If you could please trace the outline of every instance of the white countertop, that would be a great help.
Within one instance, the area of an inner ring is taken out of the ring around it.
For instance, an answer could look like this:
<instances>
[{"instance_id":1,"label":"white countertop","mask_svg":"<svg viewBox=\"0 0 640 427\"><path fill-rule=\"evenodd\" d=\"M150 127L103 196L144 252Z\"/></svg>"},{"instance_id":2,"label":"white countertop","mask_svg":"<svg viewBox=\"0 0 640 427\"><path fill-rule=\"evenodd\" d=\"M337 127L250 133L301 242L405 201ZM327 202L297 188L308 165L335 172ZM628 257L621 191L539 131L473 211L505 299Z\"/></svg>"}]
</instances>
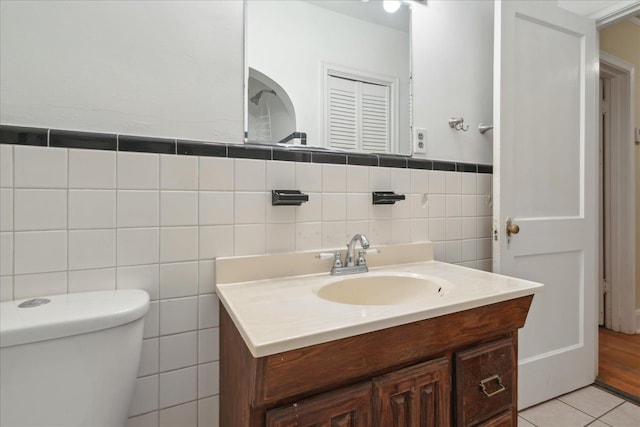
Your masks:
<instances>
[{"instance_id":1,"label":"white countertop","mask_svg":"<svg viewBox=\"0 0 640 427\"><path fill-rule=\"evenodd\" d=\"M534 294L543 288L541 284L431 260L370 268L370 272L357 275L362 277L390 272L411 273L435 277L450 282L452 286L441 297L425 302L417 299L407 304L367 306L343 304L324 300L314 293L318 288L345 277L330 276L329 272L231 283L220 283L216 285L218 295L254 357L261 357L383 329Z\"/></svg>"}]
</instances>

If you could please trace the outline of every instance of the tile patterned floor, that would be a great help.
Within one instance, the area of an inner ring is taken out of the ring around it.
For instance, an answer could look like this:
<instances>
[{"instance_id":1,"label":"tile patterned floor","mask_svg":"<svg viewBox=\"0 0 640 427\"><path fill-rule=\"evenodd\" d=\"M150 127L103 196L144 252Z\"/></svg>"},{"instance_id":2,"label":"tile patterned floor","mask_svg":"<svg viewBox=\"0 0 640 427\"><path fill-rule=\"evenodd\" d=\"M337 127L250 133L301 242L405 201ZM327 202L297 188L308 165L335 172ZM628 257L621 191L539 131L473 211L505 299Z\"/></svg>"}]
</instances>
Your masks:
<instances>
[{"instance_id":1,"label":"tile patterned floor","mask_svg":"<svg viewBox=\"0 0 640 427\"><path fill-rule=\"evenodd\" d=\"M555 399L524 410L519 412L518 427L581 427L585 426L596 427L640 427L640 406L594 386L589 386Z\"/></svg>"}]
</instances>

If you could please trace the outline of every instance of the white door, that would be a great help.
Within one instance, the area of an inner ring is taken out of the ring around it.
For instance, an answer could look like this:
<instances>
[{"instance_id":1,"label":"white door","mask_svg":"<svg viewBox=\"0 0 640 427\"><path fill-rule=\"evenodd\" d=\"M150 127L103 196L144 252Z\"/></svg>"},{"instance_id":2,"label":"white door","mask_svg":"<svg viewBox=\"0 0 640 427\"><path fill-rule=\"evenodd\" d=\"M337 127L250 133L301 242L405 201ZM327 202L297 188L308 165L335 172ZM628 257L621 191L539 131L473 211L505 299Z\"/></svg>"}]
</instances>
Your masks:
<instances>
[{"instance_id":1,"label":"white door","mask_svg":"<svg viewBox=\"0 0 640 427\"><path fill-rule=\"evenodd\" d=\"M598 197L597 55L595 22L560 9L551 1L505 1L496 3L494 56L494 271L500 273L545 283L544 289L535 296L526 324L519 334L519 409L524 408L592 383L597 373L597 235ZM508 242L505 223L509 216L520 229Z\"/></svg>"}]
</instances>

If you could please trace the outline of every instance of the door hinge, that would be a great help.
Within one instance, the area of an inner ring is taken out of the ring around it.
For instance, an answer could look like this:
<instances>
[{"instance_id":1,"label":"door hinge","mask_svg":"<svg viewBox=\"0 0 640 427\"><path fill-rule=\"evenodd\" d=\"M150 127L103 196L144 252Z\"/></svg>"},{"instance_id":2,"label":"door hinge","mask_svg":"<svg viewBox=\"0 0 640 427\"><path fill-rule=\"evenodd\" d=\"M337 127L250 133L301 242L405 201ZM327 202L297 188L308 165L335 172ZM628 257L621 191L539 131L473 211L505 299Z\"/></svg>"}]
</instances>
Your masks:
<instances>
[{"instance_id":1,"label":"door hinge","mask_svg":"<svg viewBox=\"0 0 640 427\"><path fill-rule=\"evenodd\" d=\"M493 235L494 241L496 241L497 243L498 239L498 229L496 228L495 227L493 231Z\"/></svg>"}]
</instances>

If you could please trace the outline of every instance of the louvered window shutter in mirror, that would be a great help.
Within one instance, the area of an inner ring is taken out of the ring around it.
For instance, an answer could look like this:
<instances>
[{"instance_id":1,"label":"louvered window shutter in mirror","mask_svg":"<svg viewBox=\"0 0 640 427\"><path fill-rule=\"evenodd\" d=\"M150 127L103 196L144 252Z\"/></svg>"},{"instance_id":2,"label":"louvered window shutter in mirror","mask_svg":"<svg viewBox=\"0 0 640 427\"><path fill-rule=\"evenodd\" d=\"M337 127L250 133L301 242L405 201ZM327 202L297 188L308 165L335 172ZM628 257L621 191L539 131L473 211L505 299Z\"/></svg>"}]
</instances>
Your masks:
<instances>
[{"instance_id":1,"label":"louvered window shutter in mirror","mask_svg":"<svg viewBox=\"0 0 640 427\"><path fill-rule=\"evenodd\" d=\"M389 152L389 87L360 82L361 90L361 136L362 150L368 152Z\"/></svg>"},{"instance_id":2,"label":"louvered window shutter in mirror","mask_svg":"<svg viewBox=\"0 0 640 427\"><path fill-rule=\"evenodd\" d=\"M336 149L372 152L388 152L390 148L390 88L387 86L333 76L329 75L328 80L328 130L329 146Z\"/></svg>"}]
</instances>

